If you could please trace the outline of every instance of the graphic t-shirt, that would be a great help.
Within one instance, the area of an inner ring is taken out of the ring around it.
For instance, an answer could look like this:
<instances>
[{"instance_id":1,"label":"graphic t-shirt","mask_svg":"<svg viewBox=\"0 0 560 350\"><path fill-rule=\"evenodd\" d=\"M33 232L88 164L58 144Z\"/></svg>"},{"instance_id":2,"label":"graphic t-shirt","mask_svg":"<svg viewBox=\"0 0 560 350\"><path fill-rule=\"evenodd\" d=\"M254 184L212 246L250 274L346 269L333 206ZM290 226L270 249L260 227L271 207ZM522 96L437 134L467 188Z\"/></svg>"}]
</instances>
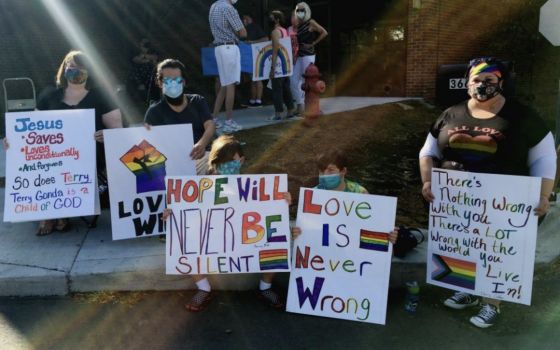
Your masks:
<instances>
[{"instance_id":1,"label":"graphic t-shirt","mask_svg":"<svg viewBox=\"0 0 560 350\"><path fill-rule=\"evenodd\" d=\"M476 119L469 112L466 101L451 107L442 113L433 125L430 131L431 135L438 140L438 146L443 156L441 167L476 172L516 175L529 175L529 168L527 162L529 149L538 144L549 132L543 120L533 111L515 101L507 100L502 108L495 116L488 119Z\"/></svg>"}]
</instances>

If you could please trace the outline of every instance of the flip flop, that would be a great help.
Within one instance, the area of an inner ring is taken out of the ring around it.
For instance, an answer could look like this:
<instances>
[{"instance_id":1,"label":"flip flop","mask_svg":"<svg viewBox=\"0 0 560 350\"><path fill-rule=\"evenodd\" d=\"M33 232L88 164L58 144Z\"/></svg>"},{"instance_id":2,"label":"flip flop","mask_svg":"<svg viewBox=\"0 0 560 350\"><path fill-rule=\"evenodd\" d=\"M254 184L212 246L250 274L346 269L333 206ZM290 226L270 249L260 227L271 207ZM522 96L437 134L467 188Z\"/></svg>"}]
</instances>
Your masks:
<instances>
[{"instance_id":1,"label":"flip flop","mask_svg":"<svg viewBox=\"0 0 560 350\"><path fill-rule=\"evenodd\" d=\"M65 232L69 230L70 226L70 223L68 219L59 219L56 221L56 225L54 226L54 230L61 232Z\"/></svg>"},{"instance_id":2,"label":"flip flop","mask_svg":"<svg viewBox=\"0 0 560 350\"><path fill-rule=\"evenodd\" d=\"M45 221L40 221L36 234L38 236L44 236L49 235L53 232L56 221L54 220L43 220Z\"/></svg>"}]
</instances>

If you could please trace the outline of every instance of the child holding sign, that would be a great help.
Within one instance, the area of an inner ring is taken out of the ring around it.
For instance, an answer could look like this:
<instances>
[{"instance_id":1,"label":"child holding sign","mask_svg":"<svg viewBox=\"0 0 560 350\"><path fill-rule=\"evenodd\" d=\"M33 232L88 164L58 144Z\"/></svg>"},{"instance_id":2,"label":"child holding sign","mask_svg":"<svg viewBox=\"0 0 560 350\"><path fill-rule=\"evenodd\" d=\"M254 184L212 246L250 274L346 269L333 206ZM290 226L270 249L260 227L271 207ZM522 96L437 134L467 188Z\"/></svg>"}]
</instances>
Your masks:
<instances>
[{"instance_id":1,"label":"child holding sign","mask_svg":"<svg viewBox=\"0 0 560 350\"><path fill-rule=\"evenodd\" d=\"M318 179L319 183L315 188L319 189L339 191L357 193L368 194L368 191L364 187L357 183L346 179L347 169L347 158L340 150L333 150L319 155L316 160L316 164L319 171ZM395 244L397 239L398 233L396 229L389 233L389 241L393 244ZM295 240L301 233L301 229L298 227L292 227L292 236Z\"/></svg>"},{"instance_id":2,"label":"child holding sign","mask_svg":"<svg viewBox=\"0 0 560 350\"><path fill-rule=\"evenodd\" d=\"M222 135L213 142L210 153L208 162L210 175L235 175L240 173L240 169L245 159L241 145L232 135ZM187 310L194 312L202 311L212 299L211 286L206 275L192 275L198 290L186 306ZM271 289L274 273L263 273L260 282L257 296L262 299L271 306L277 308L281 308L284 304L280 299L277 293ZM165 221L171 214L171 209L165 209L162 217ZM285 192L283 195L288 204L291 204L291 196L289 192Z\"/></svg>"}]
</instances>

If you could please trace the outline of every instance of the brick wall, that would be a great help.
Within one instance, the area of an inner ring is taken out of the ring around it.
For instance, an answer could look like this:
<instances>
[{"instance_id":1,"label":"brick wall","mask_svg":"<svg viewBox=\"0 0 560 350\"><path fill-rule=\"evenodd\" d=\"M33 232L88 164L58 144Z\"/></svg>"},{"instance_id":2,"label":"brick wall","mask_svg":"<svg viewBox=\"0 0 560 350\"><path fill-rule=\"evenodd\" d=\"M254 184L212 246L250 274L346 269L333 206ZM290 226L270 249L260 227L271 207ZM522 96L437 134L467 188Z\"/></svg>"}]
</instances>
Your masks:
<instances>
[{"instance_id":1,"label":"brick wall","mask_svg":"<svg viewBox=\"0 0 560 350\"><path fill-rule=\"evenodd\" d=\"M409 0L406 94L409 96L419 96L430 99L435 97L436 74L438 66L446 64L466 63L470 58L482 55L488 33L492 29L493 21L488 20L488 14L495 12L495 3L479 0L456 0L452 1L434 0L421 0L421 8L417 9L413 8L413 1Z\"/></svg>"},{"instance_id":2,"label":"brick wall","mask_svg":"<svg viewBox=\"0 0 560 350\"><path fill-rule=\"evenodd\" d=\"M539 9L547 0L503 0L498 3L484 0L421 0L421 9L413 9L413 0L408 0L407 58L406 95L434 99L437 68L444 64L467 63L472 57L485 56L495 56L513 62L516 75L516 97L537 109L553 129L558 93L558 79L560 79L560 47L554 47L538 33Z\"/></svg>"}]
</instances>

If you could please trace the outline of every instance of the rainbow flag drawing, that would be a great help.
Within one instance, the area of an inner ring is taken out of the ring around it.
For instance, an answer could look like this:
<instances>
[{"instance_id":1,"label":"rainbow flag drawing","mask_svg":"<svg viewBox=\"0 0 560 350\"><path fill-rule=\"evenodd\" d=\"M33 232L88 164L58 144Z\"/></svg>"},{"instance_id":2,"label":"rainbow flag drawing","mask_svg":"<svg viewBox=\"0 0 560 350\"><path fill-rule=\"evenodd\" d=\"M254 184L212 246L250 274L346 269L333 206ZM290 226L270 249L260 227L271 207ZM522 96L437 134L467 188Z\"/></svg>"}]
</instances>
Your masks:
<instances>
[{"instance_id":1,"label":"rainbow flag drawing","mask_svg":"<svg viewBox=\"0 0 560 350\"><path fill-rule=\"evenodd\" d=\"M362 249L373 250L387 252L389 247L388 233L370 231L362 229L360 231L360 243L359 247Z\"/></svg>"},{"instance_id":2,"label":"rainbow flag drawing","mask_svg":"<svg viewBox=\"0 0 560 350\"><path fill-rule=\"evenodd\" d=\"M259 253L259 261L261 270L269 270L282 269L289 270L288 259L288 249L273 249L271 250L261 250Z\"/></svg>"},{"instance_id":3,"label":"rainbow flag drawing","mask_svg":"<svg viewBox=\"0 0 560 350\"><path fill-rule=\"evenodd\" d=\"M265 77L265 66L268 58L272 56L273 52L272 44L270 44L260 49L254 61L254 76L261 78ZM282 45L280 45L280 49L278 51L278 60L281 65L282 75L287 76L291 74L292 70L292 64L290 60L290 56L286 48ZM273 67L270 68L273 69Z\"/></svg>"},{"instance_id":4,"label":"rainbow flag drawing","mask_svg":"<svg viewBox=\"0 0 560 350\"><path fill-rule=\"evenodd\" d=\"M476 268L476 263L436 254L432 254L433 270L431 276L433 280L472 290L475 290Z\"/></svg>"},{"instance_id":5,"label":"rainbow flag drawing","mask_svg":"<svg viewBox=\"0 0 560 350\"><path fill-rule=\"evenodd\" d=\"M139 144L134 146L127 151L120 159L123 164L136 176L136 189L137 193L141 193L153 191L158 191L165 190L165 185L166 167L165 163L167 158L148 142L144 140Z\"/></svg>"}]
</instances>

